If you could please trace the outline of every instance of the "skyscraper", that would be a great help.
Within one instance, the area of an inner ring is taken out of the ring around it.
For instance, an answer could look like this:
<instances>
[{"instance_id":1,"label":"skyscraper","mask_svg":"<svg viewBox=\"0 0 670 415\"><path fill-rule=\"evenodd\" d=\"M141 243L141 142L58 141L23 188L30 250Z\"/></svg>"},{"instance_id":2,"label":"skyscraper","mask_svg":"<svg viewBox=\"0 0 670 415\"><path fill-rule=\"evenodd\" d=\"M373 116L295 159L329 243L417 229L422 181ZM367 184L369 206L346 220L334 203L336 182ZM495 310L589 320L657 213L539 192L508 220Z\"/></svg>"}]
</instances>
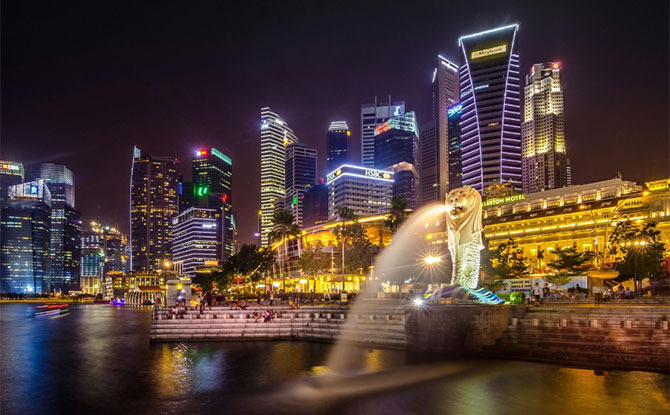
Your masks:
<instances>
[{"instance_id":1,"label":"skyscraper","mask_svg":"<svg viewBox=\"0 0 670 415\"><path fill-rule=\"evenodd\" d=\"M455 104L458 100L459 81L458 66L441 55L438 55L438 63L433 73L432 86L432 121L421 126L421 138L419 147L418 164L421 187L418 189L420 204L424 204L436 201L443 201L448 190L449 184L448 138L449 134L448 127L447 108Z\"/></svg>"},{"instance_id":2,"label":"skyscraper","mask_svg":"<svg viewBox=\"0 0 670 415\"><path fill-rule=\"evenodd\" d=\"M220 221L221 253L217 259L224 260L234 254L236 229L232 209L232 160L229 155L231 151L225 150L227 154L215 148L197 150L193 160L193 191L194 205L202 208L217 209L221 210Z\"/></svg>"},{"instance_id":3,"label":"skyscraper","mask_svg":"<svg viewBox=\"0 0 670 415\"><path fill-rule=\"evenodd\" d=\"M391 116L395 116L403 114L405 110L405 105L403 101L392 102L390 94L389 96L388 103L379 103L375 95L374 103L366 104L362 105L361 110L361 154L363 167L374 167L375 163L375 156L374 152L375 146L375 129L381 124L385 123Z\"/></svg>"},{"instance_id":4,"label":"skyscraper","mask_svg":"<svg viewBox=\"0 0 670 415\"><path fill-rule=\"evenodd\" d=\"M79 212L75 211L75 197L74 174L65 166L52 163L34 163L25 165L25 181L43 180L49 188L51 195L51 240L49 252L50 258L50 268L47 280L47 291L52 292L57 291L68 292L70 284L77 289L79 268L78 264L72 263L72 259L79 257L80 253L70 251L78 246L70 243L66 244L66 240L71 241L79 236L77 232L77 224Z\"/></svg>"},{"instance_id":5,"label":"skyscraper","mask_svg":"<svg viewBox=\"0 0 670 415\"><path fill-rule=\"evenodd\" d=\"M375 129L374 144L375 163L374 168L394 171L393 197L405 199L409 204L411 209L416 208L416 187L418 183L418 176L416 168L416 158L418 154L419 131L415 113L411 111L400 115L391 117L386 123L381 124Z\"/></svg>"},{"instance_id":6,"label":"skyscraper","mask_svg":"<svg viewBox=\"0 0 670 415\"><path fill-rule=\"evenodd\" d=\"M172 233L170 223L171 217L178 213L178 175L177 171L179 162L176 158L162 157L153 157L135 146L131 168L130 199L130 233L129 237L131 247L130 270L138 272L162 271L165 261L171 260Z\"/></svg>"},{"instance_id":7,"label":"skyscraper","mask_svg":"<svg viewBox=\"0 0 670 415\"><path fill-rule=\"evenodd\" d=\"M341 220L338 208L345 207L352 209L356 216L363 217L388 213L391 208L391 200L393 196L393 188L394 176L393 172L350 165L342 165L327 175L328 195L328 217L329 221Z\"/></svg>"},{"instance_id":8,"label":"skyscraper","mask_svg":"<svg viewBox=\"0 0 670 415\"><path fill-rule=\"evenodd\" d=\"M556 62L534 64L530 72L526 75L524 93L524 121L522 125L522 159L523 193L531 193L569 186L569 162L566 155L563 98L563 90L560 79L560 65Z\"/></svg>"},{"instance_id":9,"label":"skyscraper","mask_svg":"<svg viewBox=\"0 0 670 415\"><path fill-rule=\"evenodd\" d=\"M521 160L520 101L519 60L517 34L519 26L515 24L460 37L458 43L462 53L462 64L460 69L461 127L461 143L463 174L463 184L471 186L482 192L486 186L504 183L509 183L520 191L522 185Z\"/></svg>"},{"instance_id":10,"label":"skyscraper","mask_svg":"<svg viewBox=\"0 0 670 415\"><path fill-rule=\"evenodd\" d=\"M81 289L84 293L93 294L102 293L103 284L107 273L111 271L119 271L125 273L128 271L127 242L127 237L115 228L94 221L90 223L90 227L85 228L82 232L81 243Z\"/></svg>"},{"instance_id":11,"label":"skyscraper","mask_svg":"<svg viewBox=\"0 0 670 415\"><path fill-rule=\"evenodd\" d=\"M52 201L50 191L44 180L38 180L8 187L8 200L0 201L0 293L40 293L49 292L47 279L49 274L50 259L49 252L51 240L50 234L52 213L51 205Z\"/></svg>"},{"instance_id":12,"label":"skyscraper","mask_svg":"<svg viewBox=\"0 0 670 415\"><path fill-rule=\"evenodd\" d=\"M273 225L273 216L275 205L279 199L285 199L285 146L299 141L295 134L281 118L268 107L263 107L261 111L261 214L260 222L261 246L267 246L270 242L268 237Z\"/></svg>"},{"instance_id":13,"label":"skyscraper","mask_svg":"<svg viewBox=\"0 0 670 415\"><path fill-rule=\"evenodd\" d=\"M448 172L449 182L448 191L457 188L462 187L463 183L462 178L463 174L462 165L461 136L461 117L462 107L461 103L457 103L447 109L448 125L448 161L449 165Z\"/></svg>"},{"instance_id":14,"label":"skyscraper","mask_svg":"<svg viewBox=\"0 0 670 415\"><path fill-rule=\"evenodd\" d=\"M19 162L5 161L0 161L0 202L7 199L9 186L11 186L22 183L24 180L24 171L23 164Z\"/></svg>"},{"instance_id":15,"label":"skyscraper","mask_svg":"<svg viewBox=\"0 0 670 415\"><path fill-rule=\"evenodd\" d=\"M317 150L308 148L304 143L290 143L285 148L286 153L285 160L285 191L286 195L285 204L285 209L290 212L294 218L294 223L301 227L303 226L303 205L305 195L309 189L316 185L317 165Z\"/></svg>"},{"instance_id":16,"label":"skyscraper","mask_svg":"<svg viewBox=\"0 0 670 415\"><path fill-rule=\"evenodd\" d=\"M328 186L324 184L317 184L306 193L303 202L303 226L305 228L324 223L328 221ZM321 179L321 183L323 183L323 179Z\"/></svg>"},{"instance_id":17,"label":"skyscraper","mask_svg":"<svg viewBox=\"0 0 670 415\"><path fill-rule=\"evenodd\" d=\"M349 162L351 157L351 133L347 124L346 121L335 121L330 124L327 136L328 153L327 158L327 168L329 172L341 165Z\"/></svg>"},{"instance_id":18,"label":"skyscraper","mask_svg":"<svg viewBox=\"0 0 670 415\"><path fill-rule=\"evenodd\" d=\"M222 231L221 220L223 211L219 208L207 208L193 207L173 217L171 221L173 228L173 260L175 264L180 264L184 276L195 277L196 267L205 265L205 261L212 261L221 260Z\"/></svg>"}]
</instances>

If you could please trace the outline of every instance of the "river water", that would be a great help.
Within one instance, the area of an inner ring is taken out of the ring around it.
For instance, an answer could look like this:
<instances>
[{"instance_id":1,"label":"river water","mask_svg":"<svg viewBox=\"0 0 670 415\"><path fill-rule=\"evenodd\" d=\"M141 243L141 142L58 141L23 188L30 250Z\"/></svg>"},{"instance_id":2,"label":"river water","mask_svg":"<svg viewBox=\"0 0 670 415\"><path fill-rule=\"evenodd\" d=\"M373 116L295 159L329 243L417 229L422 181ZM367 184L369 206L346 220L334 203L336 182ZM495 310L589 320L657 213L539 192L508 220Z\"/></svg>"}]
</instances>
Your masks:
<instances>
[{"instance_id":1,"label":"river water","mask_svg":"<svg viewBox=\"0 0 670 415\"><path fill-rule=\"evenodd\" d=\"M308 405L283 399L287 384L296 383L326 372L324 365L331 345L311 342L281 341L150 344L148 335L151 315L149 309L115 307L107 305L75 305L69 314L54 318L34 318L30 313L30 305L4 303L0 308L0 413L5 414L211 414L382 414L386 415L405 414L668 414L670 410L670 380L667 374L624 371L598 371L540 363L488 360L465 361L478 369L468 374L395 389L390 392L358 395ZM428 355L381 349L361 349L360 370L384 370L410 364L453 364L435 359Z\"/></svg>"}]
</instances>

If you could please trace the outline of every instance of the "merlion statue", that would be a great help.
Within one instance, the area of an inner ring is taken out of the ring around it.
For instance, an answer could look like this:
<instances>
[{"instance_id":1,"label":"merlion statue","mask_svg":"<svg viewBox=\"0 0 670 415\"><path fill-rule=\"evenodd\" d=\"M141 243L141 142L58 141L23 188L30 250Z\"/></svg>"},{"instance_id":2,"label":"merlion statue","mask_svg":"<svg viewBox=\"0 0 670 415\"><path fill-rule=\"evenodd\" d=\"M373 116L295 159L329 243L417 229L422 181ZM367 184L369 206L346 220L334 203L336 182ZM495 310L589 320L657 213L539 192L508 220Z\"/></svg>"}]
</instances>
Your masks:
<instances>
[{"instance_id":1,"label":"merlion statue","mask_svg":"<svg viewBox=\"0 0 670 415\"><path fill-rule=\"evenodd\" d=\"M451 190L447 195L445 203L447 211L446 218L449 249L452 259L452 278L451 285L458 285L474 289L479 283L480 251L483 247L482 240L482 199L478 191L468 186Z\"/></svg>"}]
</instances>

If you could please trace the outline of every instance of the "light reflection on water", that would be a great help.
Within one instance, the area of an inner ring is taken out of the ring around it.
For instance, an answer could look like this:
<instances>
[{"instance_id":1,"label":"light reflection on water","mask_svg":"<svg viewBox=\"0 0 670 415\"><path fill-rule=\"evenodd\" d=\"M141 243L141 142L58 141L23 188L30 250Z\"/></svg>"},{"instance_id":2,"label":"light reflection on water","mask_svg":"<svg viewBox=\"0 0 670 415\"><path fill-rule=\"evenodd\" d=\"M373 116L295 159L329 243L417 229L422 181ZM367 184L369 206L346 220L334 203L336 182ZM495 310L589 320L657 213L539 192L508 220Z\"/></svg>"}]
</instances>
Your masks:
<instances>
[{"instance_id":1,"label":"light reflection on water","mask_svg":"<svg viewBox=\"0 0 670 415\"><path fill-rule=\"evenodd\" d=\"M3 414L82 413L242 413L287 413L278 403L268 401L268 396L289 382L331 373L325 362L331 345L305 342L242 342L149 344L150 310L87 305L74 306L70 314L54 320L27 318L24 304L0 305L0 385L0 405ZM593 370L567 368L554 365L523 362L502 362L484 361L487 369L451 379L442 379L386 393L338 401L332 406L292 409L290 414L315 413L336 413L340 415L363 413L411 414L568 413L669 413L670 383L668 374L606 371L596 375ZM352 361L353 370L382 370L399 366L430 361L430 356L393 350L360 349Z\"/></svg>"}]
</instances>

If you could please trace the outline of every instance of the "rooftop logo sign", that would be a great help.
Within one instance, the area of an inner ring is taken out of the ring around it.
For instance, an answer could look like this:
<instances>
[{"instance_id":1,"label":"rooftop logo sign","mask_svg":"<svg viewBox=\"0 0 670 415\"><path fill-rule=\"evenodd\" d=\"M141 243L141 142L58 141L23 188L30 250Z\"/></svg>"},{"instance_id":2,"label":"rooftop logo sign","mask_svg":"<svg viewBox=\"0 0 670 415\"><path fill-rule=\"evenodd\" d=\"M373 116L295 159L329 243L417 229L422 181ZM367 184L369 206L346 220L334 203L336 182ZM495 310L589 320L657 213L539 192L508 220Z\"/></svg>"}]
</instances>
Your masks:
<instances>
[{"instance_id":1,"label":"rooftop logo sign","mask_svg":"<svg viewBox=\"0 0 670 415\"><path fill-rule=\"evenodd\" d=\"M501 45L485 49L483 49L471 52L471 59L476 59L485 57L493 55L507 52L507 44Z\"/></svg>"}]
</instances>

